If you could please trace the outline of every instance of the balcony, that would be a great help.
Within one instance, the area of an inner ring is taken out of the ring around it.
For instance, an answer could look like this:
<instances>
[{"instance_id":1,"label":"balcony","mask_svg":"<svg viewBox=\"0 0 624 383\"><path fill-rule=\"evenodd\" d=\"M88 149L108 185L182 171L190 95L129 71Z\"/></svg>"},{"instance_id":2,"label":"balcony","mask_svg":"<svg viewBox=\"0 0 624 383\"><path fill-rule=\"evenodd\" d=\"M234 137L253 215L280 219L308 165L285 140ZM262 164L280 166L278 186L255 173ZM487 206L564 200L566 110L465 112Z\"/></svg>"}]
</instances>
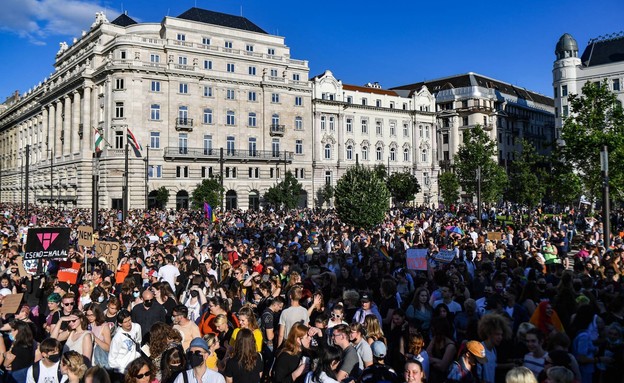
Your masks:
<instances>
[{"instance_id":1,"label":"balcony","mask_svg":"<svg viewBox=\"0 0 624 383\"><path fill-rule=\"evenodd\" d=\"M278 136L283 137L285 133L285 126L283 125L271 125L270 128L270 136Z\"/></svg>"},{"instance_id":2,"label":"balcony","mask_svg":"<svg viewBox=\"0 0 624 383\"><path fill-rule=\"evenodd\" d=\"M255 162L272 162L283 163L285 159L287 163L292 163L294 156L293 152L278 151L246 150L242 150L234 149L228 150L224 148L223 153L223 157L225 161ZM209 161L219 162L220 158L220 149L195 148L181 147L174 146L164 148L164 160Z\"/></svg>"},{"instance_id":3,"label":"balcony","mask_svg":"<svg viewBox=\"0 0 624 383\"><path fill-rule=\"evenodd\" d=\"M193 119L191 118L176 118L175 125L175 129L178 131L192 131L193 129Z\"/></svg>"}]
</instances>

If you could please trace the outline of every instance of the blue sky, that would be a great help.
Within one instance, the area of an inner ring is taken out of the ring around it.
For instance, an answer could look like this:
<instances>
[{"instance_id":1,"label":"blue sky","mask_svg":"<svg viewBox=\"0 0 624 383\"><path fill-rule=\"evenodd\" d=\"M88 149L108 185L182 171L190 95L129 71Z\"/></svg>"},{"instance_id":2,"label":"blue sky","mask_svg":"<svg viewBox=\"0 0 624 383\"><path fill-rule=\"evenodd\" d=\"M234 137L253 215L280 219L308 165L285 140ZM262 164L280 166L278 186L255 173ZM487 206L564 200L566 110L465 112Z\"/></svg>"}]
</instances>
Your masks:
<instances>
[{"instance_id":1,"label":"blue sky","mask_svg":"<svg viewBox=\"0 0 624 383\"><path fill-rule=\"evenodd\" d=\"M175 1L141 0L2 0L0 18L0 50L4 59L0 61L0 103L16 89L23 93L52 73L54 57L61 41L69 42L91 26L96 11L104 10L111 21L124 10L137 21L158 22L166 15L175 16L194 6L221 12L243 15L268 32L285 37L293 58L309 60L311 77L329 69L345 83L359 85L377 81L385 88L472 71L551 96L551 72L556 42L563 33L570 33L577 39L581 53L590 38L623 30L624 0L601 0L590 2L577 0L473 1L444 1L395 0L387 2L362 0L358 1L214 0L179 0Z\"/></svg>"}]
</instances>

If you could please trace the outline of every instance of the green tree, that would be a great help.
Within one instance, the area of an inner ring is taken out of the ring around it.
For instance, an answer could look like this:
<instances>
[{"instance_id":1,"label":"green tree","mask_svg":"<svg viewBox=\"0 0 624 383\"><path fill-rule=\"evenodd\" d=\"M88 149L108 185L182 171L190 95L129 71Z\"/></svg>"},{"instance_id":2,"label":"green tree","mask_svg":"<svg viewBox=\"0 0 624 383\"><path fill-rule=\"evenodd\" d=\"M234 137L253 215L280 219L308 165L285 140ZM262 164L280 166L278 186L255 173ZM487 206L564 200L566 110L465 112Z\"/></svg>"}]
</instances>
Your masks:
<instances>
[{"instance_id":1,"label":"green tree","mask_svg":"<svg viewBox=\"0 0 624 383\"><path fill-rule=\"evenodd\" d=\"M389 207L390 193L385 183L376 173L373 169L366 168L360 165L357 165L348 169L346 173L339 179L335 188L334 201L337 213L342 222L358 227L370 228L382 222Z\"/></svg>"},{"instance_id":2,"label":"green tree","mask_svg":"<svg viewBox=\"0 0 624 383\"><path fill-rule=\"evenodd\" d=\"M384 181L386 181L388 176L387 167L383 164L377 164L373 166L373 170L378 178Z\"/></svg>"},{"instance_id":3,"label":"green tree","mask_svg":"<svg viewBox=\"0 0 624 383\"><path fill-rule=\"evenodd\" d=\"M564 163L557 150L550 156L550 170L547 174L546 181L546 198L551 202L563 205L571 205L577 203L582 193L582 182L578 174L574 172L572 168L568 164Z\"/></svg>"},{"instance_id":4,"label":"green tree","mask_svg":"<svg viewBox=\"0 0 624 383\"><path fill-rule=\"evenodd\" d=\"M155 192L157 192L155 197L157 206L161 208L162 208L166 206L168 202L170 194L169 190L164 186L162 186Z\"/></svg>"},{"instance_id":5,"label":"green tree","mask_svg":"<svg viewBox=\"0 0 624 383\"><path fill-rule=\"evenodd\" d=\"M395 203L401 205L413 199L417 193L421 190L418 180L414 175L408 172L398 172L390 175L386 182L389 191Z\"/></svg>"},{"instance_id":6,"label":"green tree","mask_svg":"<svg viewBox=\"0 0 624 383\"><path fill-rule=\"evenodd\" d=\"M459 189L460 189L460 185L456 175L450 171L446 171L439 175L438 183L441 195L445 205L447 208L458 201L460 196Z\"/></svg>"},{"instance_id":7,"label":"green tree","mask_svg":"<svg viewBox=\"0 0 624 383\"><path fill-rule=\"evenodd\" d=\"M582 89L582 95L570 94L568 99L571 110L570 116L565 119L562 131L562 138L565 143L562 149L563 158L567 164L577 171L585 189L594 197L599 196L602 186L602 182L600 162L600 151L605 144L608 148L609 154L609 185L614 198L621 199L624 188L624 112L621 105L616 96L609 88L606 79L602 84L587 82Z\"/></svg>"},{"instance_id":8,"label":"green tree","mask_svg":"<svg viewBox=\"0 0 624 383\"><path fill-rule=\"evenodd\" d=\"M331 199L333 198L334 194L334 188L328 183L326 183L323 187L319 188L318 193L317 191L318 201L318 205L322 205L326 202L330 207L331 205Z\"/></svg>"},{"instance_id":9,"label":"green tree","mask_svg":"<svg viewBox=\"0 0 624 383\"><path fill-rule=\"evenodd\" d=\"M522 151L517 159L512 162L509 168L509 186L506 192L507 199L513 202L525 204L531 207L535 206L541 201L545 194L545 187L547 182L544 167L544 157L538 154L533 144L526 140L522 139L521 142Z\"/></svg>"},{"instance_id":10,"label":"green tree","mask_svg":"<svg viewBox=\"0 0 624 383\"><path fill-rule=\"evenodd\" d=\"M465 130L463 134L463 142L454 158L454 167L461 186L467 193L476 194L477 188L477 168L481 167L481 198L483 202L495 202L501 198L505 189L507 182L507 176L504 169L492 158L496 158L496 143L488 137L487 133L478 125L473 128Z\"/></svg>"},{"instance_id":11,"label":"green tree","mask_svg":"<svg viewBox=\"0 0 624 383\"><path fill-rule=\"evenodd\" d=\"M297 180L290 171L287 171L284 180L268 189L264 196L266 202L271 205L278 208L282 207L286 209L292 209L297 207L303 187Z\"/></svg>"},{"instance_id":12,"label":"green tree","mask_svg":"<svg viewBox=\"0 0 624 383\"><path fill-rule=\"evenodd\" d=\"M221 206L224 190L221 186L220 179L217 177L210 177L212 178L205 179L200 182L192 193L192 207L196 209L203 209L204 203L208 203L212 208Z\"/></svg>"}]
</instances>

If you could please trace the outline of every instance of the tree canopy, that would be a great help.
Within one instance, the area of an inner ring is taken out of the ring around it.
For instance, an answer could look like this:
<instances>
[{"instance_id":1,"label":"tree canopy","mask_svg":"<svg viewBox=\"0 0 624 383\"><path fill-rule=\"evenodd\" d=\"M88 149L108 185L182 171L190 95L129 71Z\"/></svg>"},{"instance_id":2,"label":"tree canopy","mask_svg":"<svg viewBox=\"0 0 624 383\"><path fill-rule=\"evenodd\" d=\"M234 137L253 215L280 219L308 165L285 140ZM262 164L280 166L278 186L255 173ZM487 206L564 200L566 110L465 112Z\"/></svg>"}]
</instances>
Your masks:
<instances>
[{"instance_id":1,"label":"tree canopy","mask_svg":"<svg viewBox=\"0 0 624 383\"><path fill-rule=\"evenodd\" d=\"M200 182L192 193L192 206L196 209L202 209L204 203L207 203L213 207L221 206L222 199L224 190L221 186L219 178L211 177L212 178L205 179Z\"/></svg>"},{"instance_id":2,"label":"tree canopy","mask_svg":"<svg viewBox=\"0 0 624 383\"><path fill-rule=\"evenodd\" d=\"M544 196L547 182L547 175L544 168L544 157L538 154L533 144L527 140L523 139L521 141L522 151L517 159L512 162L509 167L509 181L506 196L508 200L533 207L540 203Z\"/></svg>"},{"instance_id":3,"label":"tree canopy","mask_svg":"<svg viewBox=\"0 0 624 383\"><path fill-rule=\"evenodd\" d=\"M408 172L396 172L389 176L386 182L389 191L395 203L401 205L413 199L417 193L421 190L418 180L414 175Z\"/></svg>"},{"instance_id":4,"label":"tree canopy","mask_svg":"<svg viewBox=\"0 0 624 383\"><path fill-rule=\"evenodd\" d=\"M282 207L286 209L292 209L297 207L303 188L302 186L290 171L286 171L284 180L268 189L264 196L265 201L270 205L278 208Z\"/></svg>"},{"instance_id":5,"label":"tree canopy","mask_svg":"<svg viewBox=\"0 0 624 383\"><path fill-rule=\"evenodd\" d=\"M439 189L441 196L447 209L448 208L459 200L460 195L459 191L460 185L456 175L449 171L445 171L440 174L438 181Z\"/></svg>"}]
</instances>

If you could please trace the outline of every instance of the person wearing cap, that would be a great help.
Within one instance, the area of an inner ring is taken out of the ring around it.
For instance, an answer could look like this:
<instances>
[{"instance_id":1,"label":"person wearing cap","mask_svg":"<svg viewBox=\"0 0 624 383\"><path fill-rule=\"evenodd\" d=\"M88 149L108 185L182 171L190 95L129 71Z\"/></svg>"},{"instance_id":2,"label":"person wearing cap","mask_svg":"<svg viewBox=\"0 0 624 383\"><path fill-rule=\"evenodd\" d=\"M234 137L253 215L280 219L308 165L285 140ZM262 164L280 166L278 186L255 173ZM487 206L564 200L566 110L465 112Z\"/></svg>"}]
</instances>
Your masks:
<instances>
[{"instance_id":1,"label":"person wearing cap","mask_svg":"<svg viewBox=\"0 0 624 383\"><path fill-rule=\"evenodd\" d=\"M484 346L478 341L471 340L466 343L464 351L462 352L457 361L452 364L447 378L447 382L458 383L465 383L480 382L481 380L477 374L477 364L483 364L487 363L487 359Z\"/></svg>"},{"instance_id":2,"label":"person wearing cap","mask_svg":"<svg viewBox=\"0 0 624 383\"><path fill-rule=\"evenodd\" d=\"M353 318L352 323L357 323L364 324L364 322L366 315L372 314L376 316L379 322L382 323L382 317L376 305L372 301L370 295L365 293L360 298L361 303L361 307L356 311Z\"/></svg>"},{"instance_id":3,"label":"person wearing cap","mask_svg":"<svg viewBox=\"0 0 624 383\"><path fill-rule=\"evenodd\" d=\"M192 340L187 354L187 359L191 368L179 374L173 383L185 383L189 382L206 383L225 383L226 381L222 374L207 368L206 361L211 354L211 351L207 343L204 339L197 337Z\"/></svg>"},{"instance_id":4,"label":"person wearing cap","mask_svg":"<svg viewBox=\"0 0 624 383\"><path fill-rule=\"evenodd\" d=\"M387 346L381 341L374 341L371 346L373 357L373 364L365 369L362 373L358 381L360 383L375 383L380 382L399 383L401 381L394 369L384 363L384 359L387 354Z\"/></svg>"}]
</instances>

